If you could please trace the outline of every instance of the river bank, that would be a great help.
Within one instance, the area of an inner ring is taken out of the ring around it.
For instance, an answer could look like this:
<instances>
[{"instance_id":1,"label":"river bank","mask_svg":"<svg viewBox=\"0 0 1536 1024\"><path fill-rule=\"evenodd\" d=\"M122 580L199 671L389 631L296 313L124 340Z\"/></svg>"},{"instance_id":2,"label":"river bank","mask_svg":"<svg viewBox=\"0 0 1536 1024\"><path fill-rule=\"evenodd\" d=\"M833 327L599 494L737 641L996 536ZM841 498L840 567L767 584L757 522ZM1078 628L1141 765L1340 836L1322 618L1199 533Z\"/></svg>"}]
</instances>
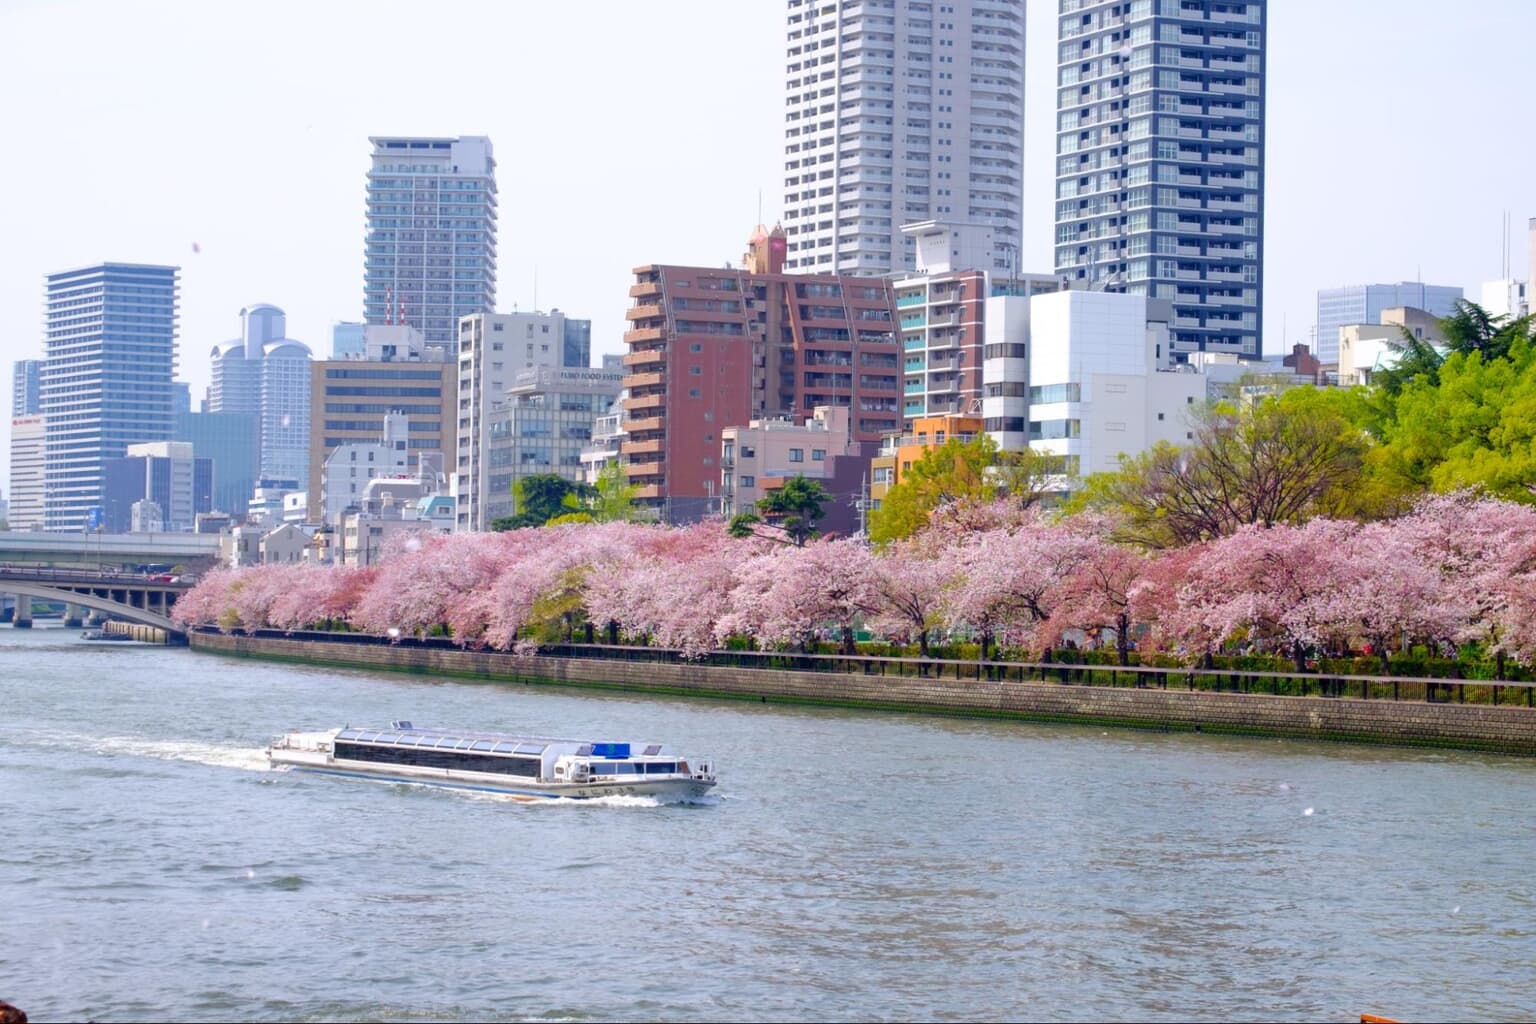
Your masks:
<instances>
[{"instance_id":1,"label":"river bank","mask_svg":"<svg viewBox=\"0 0 1536 1024\"><path fill-rule=\"evenodd\" d=\"M1194 731L1391 745L1483 750L1536 757L1536 710L1529 707L1220 692L1134 685L1100 686L1009 678L945 678L715 666L681 661L627 661L610 658L534 655L393 644L382 638L228 634L194 631L189 642L195 651L226 656L522 683L752 701L1035 721L1075 722L1144 729Z\"/></svg>"}]
</instances>

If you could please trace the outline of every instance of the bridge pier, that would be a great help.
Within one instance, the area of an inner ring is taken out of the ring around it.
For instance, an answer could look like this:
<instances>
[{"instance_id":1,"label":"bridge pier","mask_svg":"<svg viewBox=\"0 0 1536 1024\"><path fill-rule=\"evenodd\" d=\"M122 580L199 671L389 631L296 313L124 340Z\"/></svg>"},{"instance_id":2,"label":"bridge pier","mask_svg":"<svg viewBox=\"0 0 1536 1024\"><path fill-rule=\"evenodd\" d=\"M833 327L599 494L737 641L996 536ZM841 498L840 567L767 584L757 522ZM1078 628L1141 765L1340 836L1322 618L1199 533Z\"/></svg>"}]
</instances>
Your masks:
<instances>
[{"instance_id":1,"label":"bridge pier","mask_svg":"<svg viewBox=\"0 0 1536 1024\"><path fill-rule=\"evenodd\" d=\"M63 620L63 626L66 628L81 628L83 624L83 610L80 606L72 604L66 604Z\"/></svg>"},{"instance_id":2,"label":"bridge pier","mask_svg":"<svg viewBox=\"0 0 1536 1024\"><path fill-rule=\"evenodd\" d=\"M29 629L33 627L31 600L30 596L17 594L15 598L15 609L12 623L14 629Z\"/></svg>"}]
</instances>

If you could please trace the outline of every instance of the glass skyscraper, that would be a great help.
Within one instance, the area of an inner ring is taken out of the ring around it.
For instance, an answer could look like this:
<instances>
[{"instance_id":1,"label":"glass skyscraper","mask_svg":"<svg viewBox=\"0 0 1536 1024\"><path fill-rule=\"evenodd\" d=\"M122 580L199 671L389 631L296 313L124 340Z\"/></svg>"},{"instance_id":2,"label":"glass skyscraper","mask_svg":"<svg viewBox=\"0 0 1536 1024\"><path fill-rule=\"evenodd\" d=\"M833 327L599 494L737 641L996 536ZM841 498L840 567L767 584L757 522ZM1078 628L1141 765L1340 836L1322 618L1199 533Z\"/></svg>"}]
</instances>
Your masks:
<instances>
[{"instance_id":1,"label":"glass skyscraper","mask_svg":"<svg viewBox=\"0 0 1536 1024\"><path fill-rule=\"evenodd\" d=\"M36 414L40 412L40 389L41 369L43 364L41 360L17 360L14 365L12 409L11 415L17 418Z\"/></svg>"},{"instance_id":2,"label":"glass skyscraper","mask_svg":"<svg viewBox=\"0 0 1536 1024\"><path fill-rule=\"evenodd\" d=\"M368 176L365 257L365 319L368 324L408 324L422 332L427 345L451 354L456 348L458 319L465 315L495 311L497 194L491 142L487 137L439 138L375 137Z\"/></svg>"},{"instance_id":3,"label":"glass skyscraper","mask_svg":"<svg viewBox=\"0 0 1536 1024\"><path fill-rule=\"evenodd\" d=\"M40 403L45 425L45 481L44 528L49 531L84 531L95 509L103 509L103 471L107 460L124 458L128 444L170 440L174 429L173 377L175 371L179 267L107 263L50 275L46 278L45 359L40 378Z\"/></svg>"},{"instance_id":4,"label":"glass skyscraper","mask_svg":"<svg viewBox=\"0 0 1536 1024\"><path fill-rule=\"evenodd\" d=\"M1145 294L1174 304L1171 343L1176 353L1206 350L1261 357L1266 0L1059 0L1055 268L1074 287Z\"/></svg>"},{"instance_id":5,"label":"glass skyscraper","mask_svg":"<svg viewBox=\"0 0 1536 1024\"><path fill-rule=\"evenodd\" d=\"M1406 307L1420 309L1436 317L1447 317L1453 312L1456 301L1465 297L1461 287L1427 285L1419 282L1402 282L1395 284L1372 284L1319 290L1317 298L1315 354L1322 363L1337 363L1339 355L1340 328L1353 324L1379 324L1382 312L1387 309Z\"/></svg>"}]
</instances>

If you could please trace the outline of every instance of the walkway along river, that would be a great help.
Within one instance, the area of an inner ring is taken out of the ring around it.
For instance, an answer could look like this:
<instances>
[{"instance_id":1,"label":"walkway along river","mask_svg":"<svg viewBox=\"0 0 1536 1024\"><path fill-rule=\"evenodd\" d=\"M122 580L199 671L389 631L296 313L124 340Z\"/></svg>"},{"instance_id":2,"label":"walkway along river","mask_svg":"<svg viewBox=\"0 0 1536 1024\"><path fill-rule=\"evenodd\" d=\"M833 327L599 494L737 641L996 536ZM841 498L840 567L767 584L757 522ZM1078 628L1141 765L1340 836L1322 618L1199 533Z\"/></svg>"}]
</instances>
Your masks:
<instances>
[{"instance_id":1,"label":"walkway along river","mask_svg":"<svg viewBox=\"0 0 1536 1024\"><path fill-rule=\"evenodd\" d=\"M670 652L634 647L573 646L534 656L462 649L448 641L397 641L355 634L259 632L251 636L206 630L190 634L194 649L222 654L432 674L794 703L1120 725L1171 730L1188 730L1488 750L1536 756L1536 708L1531 707L1533 683L1470 684L1485 703L1467 702L1467 682L1355 678L1311 681L1311 696L1282 695L1280 683L1297 678L1275 674L1188 673L1152 670L942 662L889 659L722 654L714 663L687 661ZM1225 677L1248 692L1183 689L1184 677L1219 685ZM1086 674L1097 674L1110 685L1087 685ZM1421 699L1403 700L1405 686Z\"/></svg>"}]
</instances>

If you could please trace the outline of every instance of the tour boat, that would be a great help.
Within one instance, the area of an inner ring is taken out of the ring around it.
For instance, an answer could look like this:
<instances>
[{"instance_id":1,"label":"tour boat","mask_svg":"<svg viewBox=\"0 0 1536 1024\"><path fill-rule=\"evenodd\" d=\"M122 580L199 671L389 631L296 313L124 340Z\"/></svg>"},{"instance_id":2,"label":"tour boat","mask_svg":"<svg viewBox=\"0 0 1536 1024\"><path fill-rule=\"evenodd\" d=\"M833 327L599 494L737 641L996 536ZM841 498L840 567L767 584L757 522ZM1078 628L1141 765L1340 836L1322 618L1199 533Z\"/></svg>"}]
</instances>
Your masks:
<instances>
[{"instance_id":1,"label":"tour boat","mask_svg":"<svg viewBox=\"0 0 1536 1024\"><path fill-rule=\"evenodd\" d=\"M421 784L503 794L520 799L587 799L616 796L647 796L676 799L701 796L717 783L709 762L690 762L661 743L596 742L528 737L501 733L415 727L410 721L396 721L387 729L345 727L321 732L294 731L273 740L267 751L271 767L383 781Z\"/></svg>"}]
</instances>

